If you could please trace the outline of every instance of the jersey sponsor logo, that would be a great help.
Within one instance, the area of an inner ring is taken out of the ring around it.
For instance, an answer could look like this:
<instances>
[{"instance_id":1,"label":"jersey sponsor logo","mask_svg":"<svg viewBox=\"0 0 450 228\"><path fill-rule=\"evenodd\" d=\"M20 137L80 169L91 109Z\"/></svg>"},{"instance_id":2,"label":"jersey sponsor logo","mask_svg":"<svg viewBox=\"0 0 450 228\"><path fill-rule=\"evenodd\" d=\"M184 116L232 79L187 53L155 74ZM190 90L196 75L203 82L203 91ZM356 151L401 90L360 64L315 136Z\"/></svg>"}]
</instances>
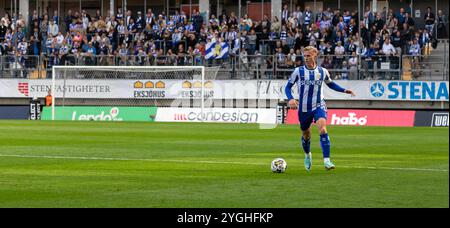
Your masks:
<instances>
[{"instance_id":1,"label":"jersey sponsor logo","mask_svg":"<svg viewBox=\"0 0 450 228\"><path fill-rule=\"evenodd\" d=\"M303 80L299 82L299 85L314 86L318 86L322 85L323 81L319 80L304 80L303 82Z\"/></svg>"}]
</instances>

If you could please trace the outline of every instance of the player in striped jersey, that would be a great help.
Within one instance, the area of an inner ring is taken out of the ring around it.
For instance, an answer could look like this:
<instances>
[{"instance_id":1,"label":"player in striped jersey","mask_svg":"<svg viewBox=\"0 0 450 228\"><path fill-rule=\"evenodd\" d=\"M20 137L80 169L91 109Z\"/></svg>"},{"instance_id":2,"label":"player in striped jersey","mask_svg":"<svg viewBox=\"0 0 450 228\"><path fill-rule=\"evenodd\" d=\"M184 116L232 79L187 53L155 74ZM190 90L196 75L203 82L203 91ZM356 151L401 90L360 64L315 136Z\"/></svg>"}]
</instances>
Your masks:
<instances>
[{"instance_id":1,"label":"player in striped jersey","mask_svg":"<svg viewBox=\"0 0 450 228\"><path fill-rule=\"evenodd\" d=\"M302 132L303 132L302 145L306 155L305 158L305 167L307 171L311 171L312 160L310 148L311 130L311 126L314 119L320 133L320 141L324 159L324 163L326 170L331 170L335 168L335 166L330 160L330 140L328 135L326 126L327 122L327 108L324 100L323 89L324 83L333 90L355 96L353 91L342 88L331 80L329 72L325 69L317 65L317 59L319 52L315 47L310 46L305 48L303 54L305 61L305 65L298 68L296 68L288 82L285 91L289 101L289 106L293 109L298 109L298 114ZM299 95L299 101L295 100L292 94L292 86L297 83L298 87Z\"/></svg>"}]
</instances>

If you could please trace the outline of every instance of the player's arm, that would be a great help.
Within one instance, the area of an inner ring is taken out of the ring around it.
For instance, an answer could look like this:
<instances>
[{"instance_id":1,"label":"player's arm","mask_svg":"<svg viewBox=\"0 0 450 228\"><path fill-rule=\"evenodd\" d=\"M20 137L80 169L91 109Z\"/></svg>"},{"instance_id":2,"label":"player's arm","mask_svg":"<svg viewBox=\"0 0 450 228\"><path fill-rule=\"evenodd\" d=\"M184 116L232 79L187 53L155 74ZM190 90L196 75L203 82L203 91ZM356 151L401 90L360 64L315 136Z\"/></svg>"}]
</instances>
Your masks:
<instances>
[{"instance_id":1,"label":"player's arm","mask_svg":"<svg viewBox=\"0 0 450 228\"><path fill-rule=\"evenodd\" d=\"M297 109L299 104L297 100L296 101L292 94L292 88L298 80L298 74L296 74L296 71L298 70L295 70L288 82L285 88L285 93L288 99L288 105L293 109Z\"/></svg>"},{"instance_id":2,"label":"player's arm","mask_svg":"<svg viewBox=\"0 0 450 228\"><path fill-rule=\"evenodd\" d=\"M333 81L331 79L330 75L328 71L325 71L325 82L327 86L331 89L335 91L352 95L352 97L355 97L357 95L351 90L345 89L343 88L339 85Z\"/></svg>"}]
</instances>

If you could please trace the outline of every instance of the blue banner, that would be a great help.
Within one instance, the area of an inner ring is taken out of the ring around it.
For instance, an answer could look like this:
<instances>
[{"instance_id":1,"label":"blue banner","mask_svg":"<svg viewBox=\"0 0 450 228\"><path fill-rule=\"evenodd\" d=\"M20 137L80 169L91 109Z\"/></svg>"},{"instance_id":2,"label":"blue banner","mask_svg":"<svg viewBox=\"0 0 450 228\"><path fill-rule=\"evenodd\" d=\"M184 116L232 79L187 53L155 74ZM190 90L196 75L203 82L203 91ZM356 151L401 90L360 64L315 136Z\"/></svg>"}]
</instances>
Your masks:
<instances>
[{"instance_id":1,"label":"blue banner","mask_svg":"<svg viewBox=\"0 0 450 228\"><path fill-rule=\"evenodd\" d=\"M229 47L228 43L224 42L217 42L213 41L211 42L206 44L206 53L205 58L209 60L212 59L224 59L228 58L229 54Z\"/></svg>"}]
</instances>

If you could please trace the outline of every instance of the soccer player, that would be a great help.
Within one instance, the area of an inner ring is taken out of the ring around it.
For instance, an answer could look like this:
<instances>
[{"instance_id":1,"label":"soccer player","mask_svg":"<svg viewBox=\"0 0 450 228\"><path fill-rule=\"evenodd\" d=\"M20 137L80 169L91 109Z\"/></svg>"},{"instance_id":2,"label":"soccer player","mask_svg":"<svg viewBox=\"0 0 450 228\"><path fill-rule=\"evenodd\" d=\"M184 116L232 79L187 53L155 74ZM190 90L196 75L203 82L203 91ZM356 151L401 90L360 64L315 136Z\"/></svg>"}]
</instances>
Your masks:
<instances>
[{"instance_id":1,"label":"soccer player","mask_svg":"<svg viewBox=\"0 0 450 228\"><path fill-rule=\"evenodd\" d=\"M306 155L304 163L307 171L311 171L312 161L312 157L310 148L311 132L311 127L313 120L314 120L319 129L320 137L320 142L323 154L325 169L330 170L334 169L335 165L330 160L330 141L327 130L327 108L324 100L323 89L324 82L330 88L338 92L355 95L353 91L342 88L331 80L329 71L317 65L317 59L319 52L315 47L309 46L304 49L303 55L305 62L305 66L301 66L295 69L285 89L285 92L289 101L289 106L293 109L298 109L298 115L301 129L303 134L302 141L302 146ZM298 87L299 95L299 101L295 100L292 94L292 86L297 83Z\"/></svg>"}]
</instances>

